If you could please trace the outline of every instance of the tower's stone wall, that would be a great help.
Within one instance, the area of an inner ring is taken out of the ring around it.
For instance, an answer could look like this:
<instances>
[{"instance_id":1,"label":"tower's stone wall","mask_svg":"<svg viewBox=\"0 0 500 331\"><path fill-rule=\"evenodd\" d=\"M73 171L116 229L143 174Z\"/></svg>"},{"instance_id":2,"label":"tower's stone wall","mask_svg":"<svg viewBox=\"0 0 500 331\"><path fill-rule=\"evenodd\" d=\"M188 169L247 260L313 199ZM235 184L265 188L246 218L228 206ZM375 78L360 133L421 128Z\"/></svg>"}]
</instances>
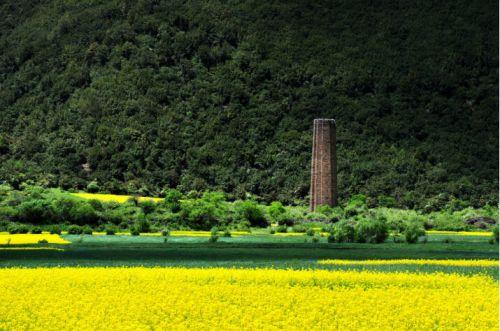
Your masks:
<instances>
[{"instance_id":1,"label":"tower's stone wall","mask_svg":"<svg viewBox=\"0 0 500 331\"><path fill-rule=\"evenodd\" d=\"M336 139L336 125L334 119L314 119L313 141L311 170L310 208L313 212L318 205L324 205L335 206L337 203L337 184Z\"/></svg>"}]
</instances>

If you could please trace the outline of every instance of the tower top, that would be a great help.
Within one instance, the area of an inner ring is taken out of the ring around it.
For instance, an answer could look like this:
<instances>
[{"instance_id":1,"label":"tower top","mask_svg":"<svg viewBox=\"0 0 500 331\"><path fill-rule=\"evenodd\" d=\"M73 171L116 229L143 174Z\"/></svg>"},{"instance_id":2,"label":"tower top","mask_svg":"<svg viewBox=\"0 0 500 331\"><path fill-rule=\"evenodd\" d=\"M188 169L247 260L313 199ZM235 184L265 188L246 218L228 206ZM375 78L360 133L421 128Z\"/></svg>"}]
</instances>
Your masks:
<instances>
[{"instance_id":1,"label":"tower top","mask_svg":"<svg viewBox=\"0 0 500 331\"><path fill-rule=\"evenodd\" d=\"M314 119L314 123L325 122L332 122L335 126L336 124L335 119L320 118L318 119Z\"/></svg>"}]
</instances>

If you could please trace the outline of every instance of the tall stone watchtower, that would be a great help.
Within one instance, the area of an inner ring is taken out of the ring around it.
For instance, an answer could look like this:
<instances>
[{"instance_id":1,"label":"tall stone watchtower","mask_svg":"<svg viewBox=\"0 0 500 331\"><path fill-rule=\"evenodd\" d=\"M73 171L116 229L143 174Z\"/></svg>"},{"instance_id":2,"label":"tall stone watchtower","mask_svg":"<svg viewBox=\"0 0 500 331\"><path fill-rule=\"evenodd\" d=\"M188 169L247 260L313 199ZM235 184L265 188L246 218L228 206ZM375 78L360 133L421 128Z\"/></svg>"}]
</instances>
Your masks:
<instances>
[{"instance_id":1,"label":"tall stone watchtower","mask_svg":"<svg viewBox=\"0 0 500 331\"><path fill-rule=\"evenodd\" d=\"M337 203L337 171L336 148L336 124L334 119L315 119L313 130L313 146L312 151L311 174L310 203L311 212L315 210L317 206L324 205L335 206Z\"/></svg>"}]
</instances>

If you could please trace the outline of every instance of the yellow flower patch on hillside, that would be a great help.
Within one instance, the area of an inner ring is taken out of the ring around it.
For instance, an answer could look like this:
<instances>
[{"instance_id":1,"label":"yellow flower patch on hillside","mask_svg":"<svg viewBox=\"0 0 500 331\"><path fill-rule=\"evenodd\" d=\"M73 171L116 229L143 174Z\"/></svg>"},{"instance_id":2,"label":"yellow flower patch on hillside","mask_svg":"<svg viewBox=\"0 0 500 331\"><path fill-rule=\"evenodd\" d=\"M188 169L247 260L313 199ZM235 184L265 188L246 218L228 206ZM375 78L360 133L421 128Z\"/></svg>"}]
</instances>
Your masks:
<instances>
[{"instance_id":1,"label":"yellow flower patch on hillside","mask_svg":"<svg viewBox=\"0 0 500 331\"><path fill-rule=\"evenodd\" d=\"M0 236L0 245L4 245L27 244L37 244L40 240L45 240L49 243L54 244L69 244L70 242L62 238L56 234L45 234L47 233L39 234L8 234L2 233Z\"/></svg>"},{"instance_id":2,"label":"yellow flower patch on hillside","mask_svg":"<svg viewBox=\"0 0 500 331\"><path fill-rule=\"evenodd\" d=\"M81 192L79 193L70 193L73 195L81 198L88 199L93 199L98 200L104 202L114 202L123 203L125 202L133 196L125 195L105 194L101 194L87 193ZM148 197L138 197L139 202L140 201L150 201L159 202L164 200L162 198Z\"/></svg>"}]
</instances>

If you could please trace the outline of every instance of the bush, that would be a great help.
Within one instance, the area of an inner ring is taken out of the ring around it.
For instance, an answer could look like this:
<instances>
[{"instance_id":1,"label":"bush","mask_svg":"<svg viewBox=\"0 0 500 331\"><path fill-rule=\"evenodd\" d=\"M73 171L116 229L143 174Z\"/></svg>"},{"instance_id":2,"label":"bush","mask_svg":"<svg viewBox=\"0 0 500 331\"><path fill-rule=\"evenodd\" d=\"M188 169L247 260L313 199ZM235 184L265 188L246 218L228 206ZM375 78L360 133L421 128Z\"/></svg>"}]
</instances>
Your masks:
<instances>
[{"instance_id":1,"label":"bush","mask_svg":"<svg viewBox=\"0 0 500 331\"><path fill-rule=\"evenodd\" d=\"M93 234L93 230L92 229L89 225L86 225L82 227L82 234L88 235L92 235Z\"/></svg>"},{"instance_id":2,"label":"bush","mask_svg":"<svg viewBox=\"0 0 500 331\"><path fill-rule=\"evenodd\" d=\"M48 241L45 239L40 239L39 241L38 239L38 244L48 244Z\"/></svg>"},{"instance_id":3,"label":"bush","mask_svg":"<svg viewBox=\"0 0 500 331\"><path fill-rule=\"evenodd\" d=\"M29 227L25 225L21 224L10 224L7 229L7 231L11 234L25 234L29 232Z\"/></svg>"},{"instance_id":4,"label":"bush","mask_svg":"<svg viewBox=\"0 0 500 331\"><path fill-rule=\"evenodd\" d=\"M445 237L442 241L442 243L448 243L446 244L450 243L454 243L455 242L452 238L448 237L446 239Z\"/></svg>"},{"instance_id":5,"label":"bush","mask_svg":"<svg viewBox=\"0 0 500 331\"><path fill-rule=\"evenodd\" d=\"M367 209L367 198L365 195L359 194L357 195L353 195L348 202L345 208L344 207L344 212L346 217L351 217L359 214Z\"/></svg>"},{"instance_id":6,"label":"bush","mask_svg":"<svg viewBox=\"0 0 500 331\"><path fill-rule=\"evenodd\" d=\"M309 236L314 236L315 234L315 230L311 228L309 228L308 230L307 228L306 235Z\"/></svg>"},{"instance_id":7,"label":"bush","mask_svg":"<svg viewBox=\"0 0 500 331\"><path fill-rule=\"evenodd\" d=\"M278 225L287 226L292 226L294 225L296 220L295 219L290 212L285 212L278 217L277 221Z\"/></svg>"},{"instance_id":8,"label":"bush","mask_svg":"<svg viewBox=\"0 0 500 331\"><path fill-rule=\"evenodd\" d=\"M139 236L140 234L140 232L136 226L132 226L130 229L130 234L133 236Z\"/></svg>"},{"instance_id":9,"label":"bush","mask_svg":"<svg viewBox=\"0 0 500 331\"><path fill-rule=\"evenodd\" d=\"M207 230L220 224L223 220L227 212L226 204L223 193L215 192L205 192L201 199L183 201L181 204L181 215L187 222L190 228L197 230Z\"/></svg>"},{"instance_id":10,"label":"bush","mask_svg":"<svg viewBox=\"0 0 500 331\"><path fill-rule=\"evenodd\" d=\"M161 232L161 234L163 237L167 237L170 236L170 230L168 228L164 228Z\"/></svg>"},{"instance_id":11,"label":"bush","mask_svg":"<svg viewBox=\"0 0 500 331\"><path fill-rule=\"evenodd\" d=\"M49 233L52 234L61 234L62 231L61 230L60 226L56 225L53 225L49 227Z\"/></svg>"},{"instance_id":12,"label":"bush","mask_svg":"<svg viewBox=\"0 0 500 331\"><path fill-rule=\"evenodd\" d=\"M179 212L181 208L181 204L180 201L182 198L182 193L175 189L168 189L165 193L164 203L167 208L172 212L175 213Z\"/></svg>"},{"instance_id":13,"label":"bush","mask_svg":"<svg viewBox=\"0 0 500 331\"><path fill-rule=\"evenodd\" d=\"M359 243L383 243L388 236L388 228L385 219L381 218L373 220L368 220L363 218L357 221L354 227L355 235L355 241Z\"/></svg>"},{"instance_id":14,"label":"bush","mask_svg":"<svg viewBox=\"0 0 500 331\"><path fill-rule=\"evenodd\" d=\"M209 243L213 243L217 242L219 238L218 234L218 230L219 231L217 227L213 227L210 231L211 234L208 241Z\"/></svg>"},{"instance_id":15,"label":"bush","mask_svg":"<svg viewBox=\"0 0 500 331\"><path fill-rule=\"evenodd\" d=\"M236 221L248 221L252 226L257 227L268 227L268 222L266 218L263 210L259 204L255 201L251 200L245 200L243 201L238 201L234 203L235 217Z\"/></svg>"},{"instance_id":16,"label":"bush","mask_svg":"<svg viewBox=\"0 0 500 331\"><path fill-rule=\"evenodd\" d=\"M150 200L146 200L138 203L139 207L141 208L143 213L147 215L152 213L156 210L157 206L157 205L154 201Z\"/></svg>"},{"instance_id":17,"label":"bush","mask_svg":"<svg viewBox=\"0 0 500 331\"><path fill-rule=\"evenodd\" d=\"M40 234L42 233L42 229L40 227L36 226L35 226L33 227L32 227L30 232L33 234Z\"/></svg>"},{"instance_id":18,"label":"bush","mask_svg":"<svg viewBox=\"0 0 500 331\"><path fill-rule=\"evenodd\" d=\"M279 233L287 233L287 226L283 225L279 225L281 226L276 227L276 232Z\"/></svg>"},{"instance_id":19,"label":"bush","mask_svg":"<svg viewBox=\"0 0 500 331\"><path fill-rule=\"evenodd\" d=\"M223 237L231 237L232 235L229 229L225 229L223 235Z\"/></svg>"},{"instance_id":20,"label":"bush","mask_svg":"<svg viewBox=\"0 0 500 331\"><path fill-rule=\"evenodd\" d=\"M349 243L354 242L355 238L355 223L350 220L342 220L334 225L331 230L331 232L328 238L328 243Z\"/></svg>"},{"instance_id":21,"label":"bush","mask_svg":"<svg viewBox=\"0 0 500 331\"><path fill-rule=\"evenodd\" d=\"M273 227L271 227L270 230L270 234L275 234L276 233L276 229Z\"/></svg>"},{"instance_id":22,"label":"bush","mask_svg":"<svg viewBox=\"0 0 500 331\"><path fill-rule=\"evenodd\" d=\"M95 193L99 192L100 188L96 180L89 182L86 188L86 191L89 193Z\"/></svg>"},{"instance_id":23,"label":"bush","mask_svg":"<svg viewBox=\"0 0 500 331\"><path fill-rule=\"evenodd\" d=\"M272 222L278 222L278 220L282 214L284 214L286 211L285 207L283 206L281 202L277 201L275 201L271 203L271 204L268 208L268 213Z\"/></svg>"},{"instance_id":24,"label":"bush","mask_svg":"<svg viewBox=\"0 0 500 331\"><path fill-rule=\"evenodd\" d=\"M141 213L141 214L138 215L137 220L137 221L133 227L137 229L140 233L149 233L151 230L151 226L150 222L146 219L145 215Z\"/></svg>"},{"instance_id":25,"label":"bush","mask_svg":"<svg viewBox=\"0 0 500 331\"><path fill-rule=\"evenodd\" d=\"M73 235L78 235L83 233L83 228L77 225L72 225L68 227L67 232L68 234Z\"/></svg>"},{"instance_id":26,"label":"bush","mask_svg":"<svg viewBox=\"0 0 500 331\"><path fill-rule=\"evenodd\" d=\"M499 241L499 224L497 223L493 228L492 232L493 236L495 242L498 243Z\"/></svg>"},{"instance_id":27,"label":"bush","mask_svg":"<svg viewBox=\"0 0 500 331\"><path fill-rule=\"evenodd\" d=\"M411 244L413 243L417 243L419 239L421 236L425 236L425 230L421 224L414 222L409 222L406 226L406 227L403 233L405 237L406 242Z\"/></svg>"},{"instance_id":28,"label":"bush","mask_svg":"<svg viewBox=\"0 0 500 331\"><path fill-rule=\"evenodd\" d=\"M319 242L319 237L317 236L313 236L312 238L312 242L315 243Z\"/></svg>"},{"instance_id":29,"label":"bush","mask_svg":"<svg viewBox=\"0 0 500 331\"><path fill-rule=\"evenodd\" d=\"M105 227L105 231L106 235L115 235L117 231L117 229L115 225L109 224Z\"/></svg>"},{"instance_id":30,"label":"bush","mask_svg":"<svg viewBox=\"0 0 500 331\"><path fill-rule=\"evenodd\" d=\"M307 230L303 225L299 224L292 227L292 232L301 233L306 233Z\"/></svg>"}]
</instances>

